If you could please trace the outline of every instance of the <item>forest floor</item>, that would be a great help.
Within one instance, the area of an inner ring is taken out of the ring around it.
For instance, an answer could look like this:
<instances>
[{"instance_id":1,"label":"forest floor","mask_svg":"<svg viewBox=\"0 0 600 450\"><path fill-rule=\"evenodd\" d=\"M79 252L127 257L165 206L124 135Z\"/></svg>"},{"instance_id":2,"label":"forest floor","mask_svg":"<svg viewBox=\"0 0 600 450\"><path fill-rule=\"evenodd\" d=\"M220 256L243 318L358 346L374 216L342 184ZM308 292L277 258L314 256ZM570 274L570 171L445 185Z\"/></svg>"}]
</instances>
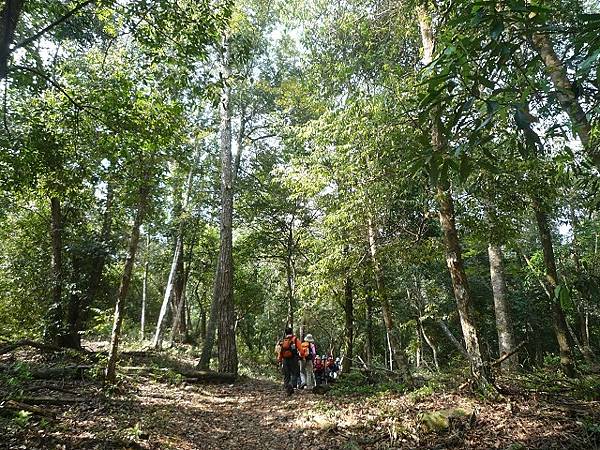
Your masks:
<instances>
[{"instance_id":1,"label":"forest floor","mask_svg":"<svg viewBox=\"0 0 600 450\"><path fill-rule=\"evenodd\" d=\"M0 370L0 449L312 449L504 449L600 449L600 401L576 399L574 395L598 399L599 392L585 392L599 385L597 378L574 386L559 381L538 380L546 386L530 388L531 378L510 381L512 393L490 401L460 389L427 385L415 392L404 394L384 390L376 393L358 385L355 393L346 382L322 396L302 390L287 398L279 382L262 379L242 377L233 384L196 384L188 382L174 371L161 369L165 364L165 359L149 361L158 372L124 374L117 389L108 392L95 378L93 367L88 375L74 379L35 379L35 367L65 364L65 358L42 356L31 350L22 350L0 357L0 366L18 368L10 372ZM140 359L132 358L124 363L140 363ZM18 398L17 407L7 399Z\"/></svg>"}]
</instances>

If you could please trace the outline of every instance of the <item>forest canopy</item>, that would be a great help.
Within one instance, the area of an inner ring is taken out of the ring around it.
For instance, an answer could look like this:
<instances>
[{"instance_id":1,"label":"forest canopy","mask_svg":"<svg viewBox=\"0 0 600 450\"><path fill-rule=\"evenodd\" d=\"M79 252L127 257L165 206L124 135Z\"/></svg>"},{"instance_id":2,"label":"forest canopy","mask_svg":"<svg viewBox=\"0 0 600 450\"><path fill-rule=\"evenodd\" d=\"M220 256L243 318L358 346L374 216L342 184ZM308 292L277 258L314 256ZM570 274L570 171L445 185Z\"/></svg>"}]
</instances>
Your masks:
<instances>
[{"instance_id":1,"label":"forest canopy","mask_svg":"<svg viewBox=\"0 0 600 450\"><path fill-rule=\"evenodd\" d=\"M2 0L0 8L0 348L29 341L42 348L105 351L99 376L106 385L117 383L123 352L185 348L196 369L229 375L273 376L278 366L273 350L288 325L299 338L311 332L321 353L341 358L342 378L356 371L390 374L408 391L420 387L424 378L448 373L482 393L498 392L498 377L549 371L567 380L584 379L599 370L600 332L600 2L581 0L434 1L346 0L342 1L184 0Z\"/></svg>"}]
</instances>

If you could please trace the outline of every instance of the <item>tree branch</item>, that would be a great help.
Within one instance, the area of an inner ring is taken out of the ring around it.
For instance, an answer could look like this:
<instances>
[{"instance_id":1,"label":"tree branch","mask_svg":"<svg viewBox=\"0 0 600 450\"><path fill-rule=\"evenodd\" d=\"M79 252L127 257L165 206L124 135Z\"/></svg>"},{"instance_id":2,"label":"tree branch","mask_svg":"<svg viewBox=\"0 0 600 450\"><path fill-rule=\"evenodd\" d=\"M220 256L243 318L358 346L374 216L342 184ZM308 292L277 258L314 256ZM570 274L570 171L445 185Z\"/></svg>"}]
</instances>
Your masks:
<instances>
[{"instance_id":1,"label":"tree branch","mask_svg":"<svg viewBox=\"0 0 600 450\"><path fill-rule=\"evenodd\" d=\"M29 38L27 38L14 46L10 51L11 54L17 49L25 46L35 41L52 29L64 22L77 13L78 11L95 2L95 0L87 0L79 4L69 11L64 15L42 29Z\"/></svg>"}]
</instances>

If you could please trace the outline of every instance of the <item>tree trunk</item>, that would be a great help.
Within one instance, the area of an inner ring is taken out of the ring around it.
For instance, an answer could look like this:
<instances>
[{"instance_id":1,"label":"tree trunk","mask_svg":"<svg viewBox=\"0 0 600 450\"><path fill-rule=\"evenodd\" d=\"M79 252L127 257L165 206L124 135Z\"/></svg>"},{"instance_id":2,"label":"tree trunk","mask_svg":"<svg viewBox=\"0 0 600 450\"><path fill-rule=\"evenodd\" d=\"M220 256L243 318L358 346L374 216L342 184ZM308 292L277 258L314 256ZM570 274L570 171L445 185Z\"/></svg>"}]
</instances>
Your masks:
<instances>
[{"instance_id":1,"label":"tree trunk","mask_svg":"<svg viewBox=\"0 0 600 450\"><path fill-rule=\"evenodd\" d=\"M62 344L66 347L78 349L81 348L81 337L80 332L81 328L81 322L82 298L80 294L79 287L80 282L79 278L82 266L82 260L80 255L74 254L72 262L72 285L68 303L67 314L67 326L66 333L61 337Z\"/></svg>"},{"instance_id":2,"label":"tree trunk","mask_svg":"<svg viewBox=\"0 0 600 450\"><path fill-rule=\"evenodd\" d=\"M396 365L405 383L411 388L414 384L404 349L401 346L400 341L395 332L391 308L387 295L385 284L378 257L377 242L378 233L371 219L368 220L368 234L370 253L375 277L375 281L382 308L384 324L386 329L388 344L392 358L391 359Z\"/></svg>"},{"instance_id":3,"label":"tree trunk","mask_svg":"<svg viewBox=\"0 0 600 450\"><path fill-rule=\"evenodd\" d=\"M515 348L515 343L514 334L507 296L507 292L503 264L503 254L500 246L489 243L488 248L488 253L489 259L491 284L493 293L497 332L498 336L499 355L507 354ZM509 372L518 371L518 355L515 354L502 362L501 367Z\"/></svg>"},{"instance_id":4,"label":"tree trunk","mask_svg":"<svg viewBox=\"0 0 600 450\"><path fill-rule=\"evenodd\" d=\"M436 371L440 372L439 371L438 352L436 347L432 340L429 337L426 332L422 321L420 319L419 321L419 326L423 337L425 341L432 351L434 363Z\"/></svg>"},{"instance_id":5,"label":"tree trunk","mask_svg":"<svg viewBox=\"0 0 600 450\"><path fill-rule=\"evenodd\" d=\"M568 340L568 330L565 317L559 300L555 294L555 290L558 285L558 277L548 217L539 200L535 197L532 201L532 203L536 218L537 225L542 246L546 271L545 283L547 292L552 304L552 315L553 327L559 348L562 368L566 375L570 377L574 377L575 373L571 349Z\"/></svg>"},{"instance_id":6,"label":"tree trunk","mask_svg":"<svg viewBox=\"0 0 600 450\"><path fill-rule=\"evenodd\" d=\"M219 271L215 280L215 287L216 301L218 305L218 324L219 372L237 373L238 367L237 351L235 336L235 318L233 292L232 224L233 208L232 140L230 90L231 74L229 40L227 36L223 39L221 74L223 83L219 108L220 116L221 185L221 211Z\"/></svg>"},{"instance_id":7,"label":"tree trunk","mask_svg":"<svg viewBox=\"0 0 600 450\"><path fill-rule=\"evenodd\" d=\"M58 345L62 329L63 312L62 303L63 271L62 264L62 218L60 200L55 197L51 197L51 224L50 228L52 252L51 260L52 278L51 303L48 314L47 339Z\"/></svg>"},{"instance_id":8,"label":"tree trunk","mask_svg":"<svg viewBox=\"0 0 600 450\"><path fill-rule=\"evenodd\" d=\"M345 281L344 297L345 327L344 357L342 367L342 371L345 373L349 373L352 364L353 352L354 329L353 294L353 289L352 280L348 274Z\"/></svg>"},{"instance_id":9,"label":"tree trunk","mask_svg":"<svg viewBox=\"0 0 600 450\"><path fill-rule=\"evenodd\" d=\"M145 185L147 176L145 176L140 189L140 193L137 210L132 229L127 256L117 297L108 359L105 375L106 382L110 384L114 384L116 380L116 367L119 343L124 312L124 302L126 298L131 280L140 233L140 227L143 221L146 209L148 189Z\"/></svg>"},{"instance_id":10,"label":"tree trunk","mask_svg":"<svg viewBox=\"0 0 600 450\"><path fill-rule=\"evenodd\" d=\"M446 335L448 339L460 353L464 356L467 361L470 361L470 357L469 354L461 342L457 339L449 328L447 324L441 319L437 320L438 325L444 334Z\"/></svg>"},{"instance_id":11,"label":"tree trunk","mask_svg":"<svg viewBox=\"0 0 600 450\"><path fill-rule=\"evenodd\" d=\"M160 349L162 344L163 327L175 281L175 276L176 270L182 255L182 246L183 248L182 236L178 234L172 262L163 300L160 311L152 344L156 349Z\"/></svg>"},{"instance_id":12,"label":"tree trunk","mask_svg":"<svg viewBox=\"0 0 600 450\"><path fill-rule=\"evenodd\" d=\"M540 56L548 74L556 90L557 98L561 107L570 118L573 128L579 137L585 150L596 167L600 170L600 154L590 141L591 126L589 121L579 102L573 85L568 78L566 70L563 64L555 53L552 41L546 33L536 32L532 36L533 46Z\"/></svg>"},{"instance_id":13,"label":"tree trunk","mask_svg":"<svg viewBox=\"0 0 600 450\"><path fill-rule=\"evenodd\" d=\"M368 291L365 298L366 303L365 314L366 327L365 348L365 360L369 368L372 364L374 343L373 345L373 299Z\"/></svg>"},{"instance_id":14,"label":"tree trunk","mask_svg":"<svg viewBox=\"0 0 600 450\"><path fill-rule=\"evenodd\" d=\"M8 70L8 61L11 51L10 47L13 42L15 30L21 14L25 0L5 0L3 9L0 12L0 80L3 80L7 76Z\"/></svg>"},{"instance_id":15,"label":"tree trunk","mask_svg":"<svg viewBox=\"0 0 600 450\"><path fill-rule=\"evenodd\" d=\"M446 259L451 277L467 351L470 358L472 374L483 389L489 385L490 372L484 364L480 347L480 341L473 312L473 303L462 259L461 248L455 223L454 205L449 183L440 176L437 185L437 198L439 205L439 217L446 249ZM421 34L424 53L423 62L426 66L433 61L434 39L430 16L426 4L422 3L417 9L418 18ZM447 144L443 133L439 107L435 107L431 112L431 143L433 151L443 155L447 150Z\"/></svg>"},{"instance_id":16,"label":"tree trunk","mask_svg":"<svg viewBox=\"0 0 600 450\"><path fill-rule=\"evenodd\" d=\"M142 295L141 315L140 324L140 341L144 341L145 337L146 308L147 302L147 295L148 273L149 263L148 259L149 255L149 236L147 233L146 238L145 259L143 276Z\"/></svg>"},{"instance_id":17,"label":"tree trunk","mask_svg":"<svg viewBox=\"0 0 600 450\"><path fill-rule=\"evenodd\" d=\"M287 287L287 326L293 329L294 323L294 311L295 307L294 300L294 270L291 252L291 250L288 246L285 262L286 275Z\"/></svg>"}]
</instances>

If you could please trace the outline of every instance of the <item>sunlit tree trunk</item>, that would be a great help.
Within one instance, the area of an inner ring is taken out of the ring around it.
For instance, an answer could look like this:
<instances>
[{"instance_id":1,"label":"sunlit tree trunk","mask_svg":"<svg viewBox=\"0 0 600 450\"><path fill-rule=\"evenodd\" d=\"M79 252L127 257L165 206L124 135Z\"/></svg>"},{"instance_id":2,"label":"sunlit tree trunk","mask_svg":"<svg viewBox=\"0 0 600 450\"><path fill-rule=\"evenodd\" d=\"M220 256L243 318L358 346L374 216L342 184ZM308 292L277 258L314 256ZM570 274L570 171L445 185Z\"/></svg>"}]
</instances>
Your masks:
<instances>
[{"instance_id":1,"label":"sunlit tree trunk","mask_svg":"<svg viewBox=\"0 0 600 450\"><path fill-rule=\"evenodd\" d=\"M178 234L172 262L162 303L158 318L152 345L157 349L161 348L162 343L163 329L164 322L169 306L169 302L173 291L177 267L182 256L183 241L183 237Z\"/></svg>"},{"instance_id":2,"label":"sunlit tree trunk","mask_svg":"<svg viewBox=\"0 0 600 450\"><path fill-rule=\"evenodd\" d=\"M118 353L118 349L124 313L124 302L127 295L131 280L140 233L140 228L143 221L146 210L148 189L145 185L147 182L147 176L145 176L140 191L140 195L132 229L127 255L116 301L113 325L107 365L105 373L106 382L110 384L114 384L116 380L116 368Z\"/></svg>"},{"instance_id":3,"label":"sunlit tree trunk","mask_svg":"<svg viewBox=\"0 0 600 450\"><path fill-rule=\"evenodd\" d=\"M238 365L235 331L235 318L233 292L232 224L233 210L232 142L230 89L231 75L229 40L226 36L223 41L221 68L221 78L223 82L219 107L220 117L221 186L221 203L219 269L215 281L215 295L218 306L218 346L219 372L237 373Z\"/></svg>"},{"instance_id":4,"label":"sunlit tree trunk","mask_svg":"<svg viewBox=\"0 0 600 450\"><path fill-rule=\"evenodd\" d=\"M482 388L489 386L490 372L484 364L480 347L480 341L473 310L473 303L463 263L460 243L456 229L454 205L449 183L440 176L437 185L437 199L439 206L439 217L445 243L447 264L451 277L465 343L471 364L471 370L473 375ZM417 12L423 47L423 62L426 66L432 62L435 42L431 22L431 18L427 7L427 3L423 2L417 7ZM446 151L447 144L442 129L440 107L434 107L431 112L431 143L433 151L442 154Z\"/></svg>"},{"instance_id":5,"label":"sunlit tree trunk","mask_svg":"<svg viewBox=\"0 0 600 450\"><path fill-rule=\"evenodd\" d=\"M392 313L379 260L378 254L377 241L378 233L371 219L368 220L368 236L370 252L375 277L375 281L382 308L384 325L387 333L387 340L391 355L391 359L396 365L405 383L409 386L413 386L413 379L409 367L405 352L401 345L394 326Z\"/></svg>"},{"instance_id":6,"label":"sunlit tree trunk","mask_svg":"<svg viewBox=\"0 0 600 450\"><path fill-rule=\"evenodd\" d=\"M532 42L534 47L540 56L546 68L546 72L550 78L556 90L556 96L561 107L570 118L573 128L579 137L584 148L597 168L600 169L600 153L597 147L593 146L590 141L591 125L578 99L573 85L567 76L567 72L562 62L558 57L554 49L553 44L548 34L540 32L535 32L532 36Z\"/></svg>"},{"instance_id":7,"label":"sunlit tree trunk","mask_svg":"<svg viewBox=\"0 0 600 450\"><path fill-rule=\"evenodd\" d=\"M575 374L571 348L568 339L568 329L564 313L559 300L556 297L555 290L558 285L558 276L550 229L549 221L541 203L538 199L534 198L532 203L535 214L539 235L542 246L546 271L545 283L547 293L550 298L552 305L552 317L553 327L559 348L562 368L567 376L573 377Z\"/></svg>"},{"instance_id":8,"label":"sunlit tree trunk","mask_svg":"<svg viewBox=\"0 0 600 450\"><path fill-rule=\"evenodd\" d=\"M501 247L498 245L489 243L488 250L491 284L493 293L495 314L496 318L496 326L498 337L499 355L507 354L515 348L515 343L514 334L507 296L507 291L503 263L503 255ZM515 354L502 362L501 367L509 372L518 371L518 356Z\"/></svg>"}]
</instances>

